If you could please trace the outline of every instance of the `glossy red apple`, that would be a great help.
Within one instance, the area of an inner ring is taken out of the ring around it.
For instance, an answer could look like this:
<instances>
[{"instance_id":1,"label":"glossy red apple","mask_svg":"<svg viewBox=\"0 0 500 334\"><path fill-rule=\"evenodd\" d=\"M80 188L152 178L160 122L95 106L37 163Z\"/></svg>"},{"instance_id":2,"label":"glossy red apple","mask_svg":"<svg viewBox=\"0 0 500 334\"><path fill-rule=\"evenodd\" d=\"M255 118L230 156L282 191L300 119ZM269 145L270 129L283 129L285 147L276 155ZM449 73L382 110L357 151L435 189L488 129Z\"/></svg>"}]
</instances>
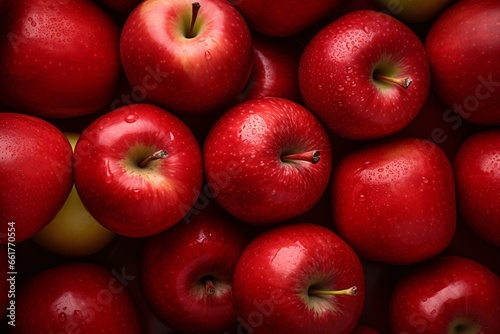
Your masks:
<instances>
[{"instance_id":1,"label":"glossy red apple","mask_svg":"<svg viewBox=\"0 0 500 334\"><path fill-rule=\"evenodd\" d=\"M20 112L27 113L42 117L74 117L95 112L106 104L112 97L116 89L121 72L119 49L120 30L115 22L108 14L92 1L58 0L6 1L0 14L0 99Z\"/></svg>"},{"instance_id":2,"label":"glossy red apple","mask_svg":"<svg viewBox=\"0 0 500 334\"><path fill-rule=\"evenodd\" d=\"M226 1L212 0L202 0L198 2L187 0L154 0L141 3L129 16L123 28L120 45L123 66L128 79L133 87L142 87L142 92L146 97L146 101L159 105L173 112L203 113L212 112L231 102L242 89L247 81L251 68L253 52L250 33L245 22L237 10Z\"/></svg>"},{"instance_id":3,"label":"glossy red apple","mask_svg":"<svg viewBox=\"0 0 500 334\"><path fill-rule=\"evenodd\" d=\"M29 238L36 234L54 218L63 205L73 185L72 167L73 152L70 143L61 131L51 124L39 118L22 114L12 113L0 113L0 243L15 242L20 242Z\"/></svg>"},{"instance_id":4,"label":"glossy red apple","mask_svg":"<svg viewBox=\"0 0 500 334\"><path fill-rule=\"evenodd\" d=\"M363 307L364 291L364 276L361 264L356 254L346 243L330 230L314 224L298 223L274 228L254 239L244 251L235 269L233 287L234 301L239 323L238 331L257 334L270 333L308 333L350 333L357 323Z\"/></svg>"},{"instance_id":5,"label":"glossy red apple","mask_svg":"<svg viewBox=\"0 0 500 334\"><path fill-rule=\"evenodd\" d=\"M284 37L294 35L306 29L327 16L338 6L341 0L321 0L299 1L271 0L273 1L255 0L251 1L241 0L229 0L238 10L252 29L266 35L274 37Z\"/></svg>"},{"instance_id":6,"label":"glossy red apple","mask_svg":"<svg viewBox=\"0 0 500 334\"><path fill-rule=\"evenodd\" d=\"M299 68L299 85L306 106L322 120L330 130L339 135L351 139L372 139L387 136L401 130L413 120L423 105L429 92L430 80L429 67L424 47L413 31L399 21L385 14L367 10L359 10L347 14L331 23L316 34L303 52Z\"/></svg>"},{"instance_id":7,"label":"glossy red apple","mask_svg":"<svg viewBox=\"0 0 500 334\"><path fill-rule=\"evenodd\" d=\"M183 221L170 229L149 239L146 244L142 258L141 273L141 286L146 301L158 318L177 333L209 333L220 334L235 328L236 318L233 307L232 288L232 279L235 266L249 240L237 221L226 213L212 205L191 216L189 220Z\"/></svg>"},{"instance_id":8,"label":"glossy red apple","mask_svg":"<svg viewBox=\"0 0 500 334\"><path fill-rule=\"evenodd\" d=\"M361 257L369 260L397 264L411 264L428 259L440 253L450 242L454 234L456 221L455 188L452 167L444 152L435 144L421 139L413 138L403 138L378 142L350 153L338 164L334 172L332 182L332 207L335 229L357 252Z\"/></svg>"},{"instance_id":9,"label":"glossy red apple","mask_svg":"<svg viewBox=\"0 0 500 334\"><path fill-rule=\"evenodd\" d=\"M500 130L486 130L477 133L468 138L460 149L454 162L454 167L457 189L457 198L459 211L463 216L464 221L481 237L491 243L500 247L500 207L498 201L498 195L500 192Z\"/></svg>"},{"instance_id":10,"label":"glossy red apple","mask_svg":"<svg viewBox=\"0 0 500 334\"><path fill-rule=\"evenodd\" d=\"M127 333L134 334L141 333L141 326L135 305L128 292L117 277L103 267L94 264L79 262L74 262L53 267L43 271L30 278L20 289L16 299L16 312L23 318L16 320L15 333L37 333L100 332L122 334Z\"/></svg>"},{"instance_id":11,"label":"glossy red apple","mask_svg":"<svg viewBox=\"0 0 500 334\"><path fill-rule=\"evenodd\" d=\"M134 104L129 106L119 108L98 118L80 136L75 149L75 163L74 172L76 189L84 205L96 220L106 228L118 234L133 237L143 237L158 233L170 227L179 221L195 202L200 191L202 179L202 168L200 148L191 132L184 123L170 113L158 107L147 104Z\"/></svg>"},{"instance_id":12,"label":"glossy red apple","mask_svg":"<svg viewBox=\"0 0 500 334\"><path fill-rule=\"evenodd\" d=\"M305 108L291 101L280 98L262 98L241 103L223 115L211 130L205 142L203 150L205 174L217 202L230 213L241 220L254 224L267 224L281 222L304 213L313 207L325 191L329 180L331 168L331 149L327 134L317 119Z\"/></svg>"},{"instance_id":13,"label":"glossy red apple","mask_svg":"<svg viewBox=\"0 0 500 334\"><path fill-rule=\"evenodd\" d=\"M500 63L496 61L500 56L500 35L497 28L500 23L500 2L493 0L462 0L453 5L440 15L432 26L426 39L425 44L431 66L434 89L439 97L451 108L464 118L473 123L483 125L500 125L500 111L498 107L500 100Z\"/></svg>"},{"instance_id":14,"label":"glossy red apple","mask_svg":"<svg viewBox=\"0 0 500 334\"><path fill-rule=\"evenodd\" d=\"M392 296L390 316L392 333L440 333L457 334L461 333L482 334L498 334L498 314L500 314L500 278L485 266L466 258L456 257L437 257L414 269L396 285Z\"/></svg>"}]
</instances>

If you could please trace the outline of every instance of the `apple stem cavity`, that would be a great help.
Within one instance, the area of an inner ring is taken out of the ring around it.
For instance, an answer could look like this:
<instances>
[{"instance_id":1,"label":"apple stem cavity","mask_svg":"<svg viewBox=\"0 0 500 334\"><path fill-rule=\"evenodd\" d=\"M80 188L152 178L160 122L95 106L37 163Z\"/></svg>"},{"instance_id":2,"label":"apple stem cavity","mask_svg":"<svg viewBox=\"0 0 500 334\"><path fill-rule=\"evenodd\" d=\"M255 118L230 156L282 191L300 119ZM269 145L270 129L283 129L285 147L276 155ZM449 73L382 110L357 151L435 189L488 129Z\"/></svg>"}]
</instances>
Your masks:
<instances>
[{"instance_id":1,"label":"apple stem cavity","mask_svg":"<svg viewBox=\"0 0 500 334\"><path fill-rule=\"evenodd\" d=\"M215 286L212 281L211 279L206 279L204 280L205 286L205 290L207 294L208 295L210 296L215 294Z\"/></svg>"},{"instance_id":2,"label":"apple stem cavity","mask_svg":"<svg viewBox=\"0 0 500 334\"><path fill-rule=\"evenodd\" d=\"M384 75L378 72L374 72L372 77L376 80L391 84L395 84L400 86L405 89L407 89L412 83L412 82L411 78L407 77L403 78L397 78Z\"/></svg>"},{"instance_id":3,"label":"apple stem cavity","mask_svg":"<svg viewBox=\"0 0 500 334\"><path fill-rule=\"evenodd\" d=\"M148 157L139 163L140 168L141 167L145 167L149 162L160 159L165 159L168 155L167 151L163 150L159 150Z\"/></svg>"},{"instance_id":4,"label":"apple stem cavity","mask_svg":"<svg viewBox=\"0 0 500 334\"><path fill-rule=\"evenodd\" d=\"M324 295L341 295L356 296L357 294L357 290L358 290L356 286L349 287L351 288L340 290L329 290L313 289L309 289L308 294L311 295L319 296Z\"/></svg>"},{"instance_id":5,"label":"apple stem cavity","mask_svg":"<svg viewBox=\"0 0 500 334\"><path fill-rule=\"evenodd\" d=\"M303 153L290 154L282 155L281 159L284 161L296 160L300 160L310 162L314 164L317 164L320 160L320 151L316 150L311 150L313 151L301 152Z\"/></svg>"},{"instance_id":6,"label":"apple stem cavity","mask_svg":"<svg viewBox=\"0 0 500 334\"><path fill-rule=\"evenodd\" d=\"M199 9L200 11L201 6L198 2L194 2L193 4L192 2L192 14L190 26L186 37L189 38L193 38L193 32L196 21L198 15Z\"/></svg>"}]
</instances>

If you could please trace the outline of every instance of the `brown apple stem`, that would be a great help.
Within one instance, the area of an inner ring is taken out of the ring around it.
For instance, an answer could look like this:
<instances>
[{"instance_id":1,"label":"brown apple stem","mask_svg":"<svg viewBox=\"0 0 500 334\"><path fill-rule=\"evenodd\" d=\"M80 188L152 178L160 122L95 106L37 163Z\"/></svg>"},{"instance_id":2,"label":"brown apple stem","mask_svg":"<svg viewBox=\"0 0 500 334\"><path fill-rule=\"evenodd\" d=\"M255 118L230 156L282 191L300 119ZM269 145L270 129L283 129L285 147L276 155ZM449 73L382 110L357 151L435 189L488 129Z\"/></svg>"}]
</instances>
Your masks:
<instances>
[{"instance_id":1,"label":"brown apple stem","mask_svg":"<svg viewBox=\"0 0 500 334\"><path fill-rule=\"evenodd\" d=\"M309 289L308 294L311 295L317 295L315 296L322 295L341 295L356 296L357 294L357 290L358 290L356 286L355 286L350 287L350 288L342 290L327 290L313 289Z\"/></svg>"},{"instance_id":2,"label":"brown apple stem","mask_svg":"<svg viewBox=\"0 0 500 334\"><path fill-rule=\"evenodd\" d=\"M211 296L211 295L215 294L215 286L212 281L213 280L207 279L204 281L205 285L205 290L207 294Z\"/></svg>"},{"instance_id":3,"label":"brown apple stem","mask_svg":"<svg viewBox=\"0 0 500 334\"><path fill-rule=\"evenodd\" d=\"M387 83L396 84L406 89L412 84L412 82L411 78L407 77L403 78L398 78L387 76L377 72L376 71L373 75L374 79L377 80L382 81Z\"/></svg>"},{"instance_id":4,"label":"brown apple stem","mask_svg":"<svg viewBox=\"0 0 500 334\"><path fill-rule=\"evenodd\" d=\"M311 150L313 151L309 151L300 153L283 155L281 158L283 160L299 160L306 161L310 162L314 164L318 163L320 160L320 151L316 150Z\"/></svg>"},{"instance_id":5,"label":"brown apple stem","mask_svg":"<svg viewBox=\"0 0 500 334\"><path fill-rule=\"evenodd\" d=\"M193 31L196 21L199 10L201 6L198 2L194 2L193 4L192 2L192 14L191 21L187 36L185 37L190 38L194 37L193 35Z\"/></svg>"},{"instance_id":6,"label":"brown apple stem","mask_svg":"<svg viewBox=\"0 0 500 334\"><path fill-rule=\"evenodd\" d=\"M165 159L168 155L168 153L164 150L159 150L148 157L139 163L140 168L141 167L145 167L149 162L160 159Z\"/></svg>"}]
</instances>

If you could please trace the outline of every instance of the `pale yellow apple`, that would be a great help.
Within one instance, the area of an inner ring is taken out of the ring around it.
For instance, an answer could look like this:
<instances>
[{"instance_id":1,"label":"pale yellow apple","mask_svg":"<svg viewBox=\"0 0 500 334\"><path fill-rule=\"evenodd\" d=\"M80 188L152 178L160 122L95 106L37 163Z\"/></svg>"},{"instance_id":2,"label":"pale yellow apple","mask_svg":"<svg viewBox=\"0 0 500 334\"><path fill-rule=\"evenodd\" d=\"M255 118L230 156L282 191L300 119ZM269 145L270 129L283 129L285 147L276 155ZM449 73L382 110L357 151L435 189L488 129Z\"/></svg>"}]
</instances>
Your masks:
<instances>
[{"instance_id":1,"label":"pale yellow apple","mask_svg":"<svg viewBox=\"0 0 500 334\"><path fill-rule=\"evenodd\" d=\"M374 0L381 8L385 12L407 23L420 23L432 20L443 10L453 2L457 0Z\"/></svg>"},{"instance_id":2,"label":"pale yellow apple","mask_svg":"<svg viewBox=\"0 0 500 334\"><path fill-rule=\"evenodd\" d=\"M34 241L43 247L55 253L72 257L80 257L90 255L96 253L108 244L113 238L115 234L102 226L90 215L83 205L74 185L64 205L55 218L46 227L33 237ZM79 134L70 132L64 132L74 150Z\"/></svg>"}]
</instances>

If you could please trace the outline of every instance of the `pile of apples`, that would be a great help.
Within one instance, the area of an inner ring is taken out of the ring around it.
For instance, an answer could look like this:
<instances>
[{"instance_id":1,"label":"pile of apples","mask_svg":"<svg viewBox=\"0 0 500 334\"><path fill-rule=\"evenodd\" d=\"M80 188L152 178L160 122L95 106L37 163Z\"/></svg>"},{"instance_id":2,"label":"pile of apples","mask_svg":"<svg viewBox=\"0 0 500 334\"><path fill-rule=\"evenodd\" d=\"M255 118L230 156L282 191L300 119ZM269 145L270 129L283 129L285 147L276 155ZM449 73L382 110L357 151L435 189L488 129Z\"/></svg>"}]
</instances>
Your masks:
<instances>
[{"instance_id":1,"label":"pile of apples","mask_svg":"<svg viewBox=\"0 0 500 334\"><path fill-rule=\"evenodd\" d=\"M500 334L500 18L499 0L319 0L299 1L271 0L0 0L0 307L2 333L275 333Z\"/></svg>"}]
</instances>

